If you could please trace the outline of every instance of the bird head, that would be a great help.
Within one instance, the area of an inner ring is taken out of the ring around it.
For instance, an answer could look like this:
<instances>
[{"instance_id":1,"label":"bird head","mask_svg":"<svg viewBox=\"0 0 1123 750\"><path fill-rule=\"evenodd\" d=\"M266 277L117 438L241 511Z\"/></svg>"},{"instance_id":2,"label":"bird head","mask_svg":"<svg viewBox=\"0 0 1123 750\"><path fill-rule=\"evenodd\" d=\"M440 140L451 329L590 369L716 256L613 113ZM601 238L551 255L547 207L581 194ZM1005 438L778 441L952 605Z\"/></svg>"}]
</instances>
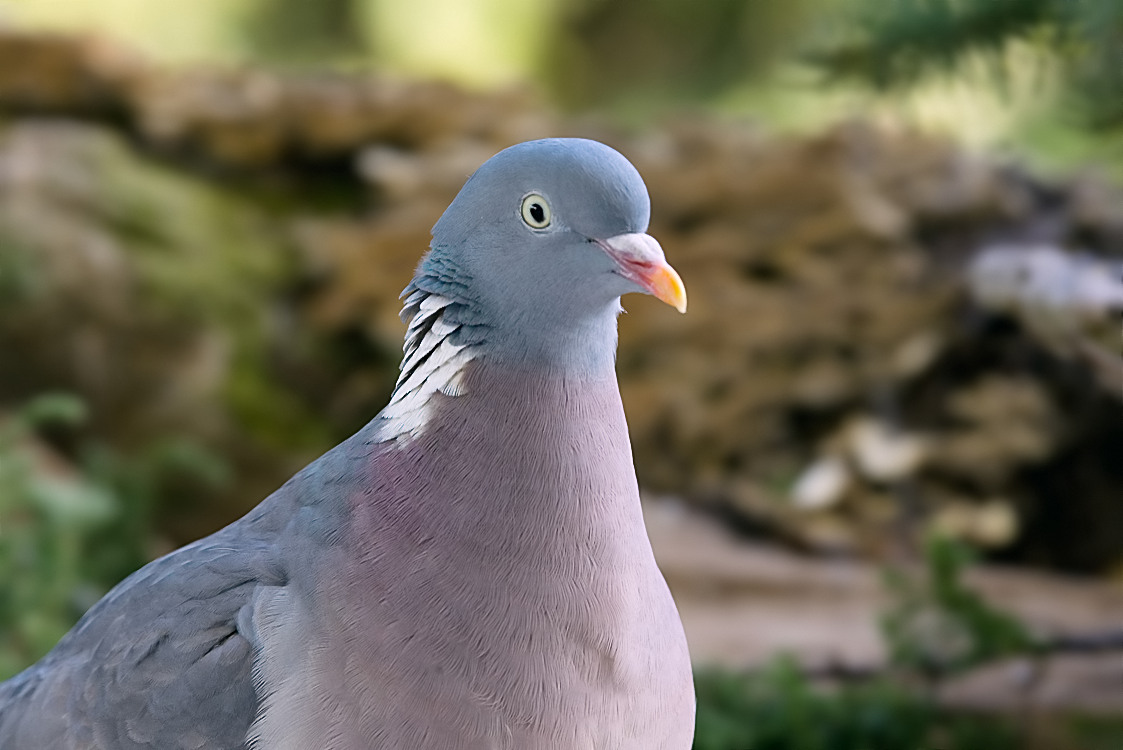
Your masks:
<instances>
[{"instance_id":1,"label":"bird head","mask_svg":"<svg viewBox=\"0 0 1123 750\"><path fill-rule=\"evenodd\" d=\"M681 278L666 261L660 244L646 232L650 214L650 199L639 173L620 153L598 142L582 139L546 139L514 145L489 159L470 178L435 226L430 252L422 262L410 287L452 298L457 305L450 312L465 329L486 337L497 355L532 362L590 365L606 344L612 357L615 350L615 320L621 295L633 292L650 293L684 313L687 299Z\"/></svg>"}]
</instances>

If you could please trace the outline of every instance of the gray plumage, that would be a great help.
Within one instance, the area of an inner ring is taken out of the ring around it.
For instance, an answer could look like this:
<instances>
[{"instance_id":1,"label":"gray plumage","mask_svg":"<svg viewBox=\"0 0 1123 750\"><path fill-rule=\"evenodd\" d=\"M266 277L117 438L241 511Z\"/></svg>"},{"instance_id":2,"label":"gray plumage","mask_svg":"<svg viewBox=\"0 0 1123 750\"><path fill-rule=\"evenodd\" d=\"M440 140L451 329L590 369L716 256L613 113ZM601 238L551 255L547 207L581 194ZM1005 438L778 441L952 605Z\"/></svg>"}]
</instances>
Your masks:
<instances>
[{"instance_id":1,"label":"gray plumage","mask_svg":"<svg viewBox=\"0 0 1123 750\"><path fill-rule=\"evenodd\" d=\"M692 743L694 707L690 666L681 624L646 537L614 364L619 295L646 290L684 309L682 285L645 231L650 213L646 189L633 167L615 151L589 140L555 139L521 144L501 152L478 170L435 226L432 246L406 290L404 316L410 320L401 378L389 405L358 433L303 470L250 513L223 530L145 566L97 603L42 661L0 686L0 750L360 749L413 750L686 750Z\"/></svg>"}]
</instances>

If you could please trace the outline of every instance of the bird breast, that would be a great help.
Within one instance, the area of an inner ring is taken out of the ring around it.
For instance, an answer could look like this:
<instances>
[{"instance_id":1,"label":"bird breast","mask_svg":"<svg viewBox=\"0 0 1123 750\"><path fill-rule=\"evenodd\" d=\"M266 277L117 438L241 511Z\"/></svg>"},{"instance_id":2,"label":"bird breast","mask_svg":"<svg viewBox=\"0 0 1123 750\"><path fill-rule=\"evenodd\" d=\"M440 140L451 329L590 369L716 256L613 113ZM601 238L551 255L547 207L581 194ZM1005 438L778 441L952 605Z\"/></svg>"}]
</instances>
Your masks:
<instances>
[{"instance_id":1,"label":"bird breast","mask_svg":"<svg viewBox=\"0 0 1123 750\"><path fill-rule=\"evenodd\" d=\"M272 721L279 729L268 736L300 737L298 722L317 725L306 713L328 709L339 717L340 739L332 748L494 748L687 750L694 705L689 664L678 614L655 564L643 524L625 421L615 381L574 383L563 380L497 377L475 370L466 395L439 403L426 438L371 453L366 486L354 489L345 546L318 579L307 581L308 596L271 605L319 612L296 635L273 633L276 644L300 642L303 664L287 672L304 675L299 692L267 705L263 729ZM296 617L272 617L290 630Z\"/></svg>"}]
</instances>

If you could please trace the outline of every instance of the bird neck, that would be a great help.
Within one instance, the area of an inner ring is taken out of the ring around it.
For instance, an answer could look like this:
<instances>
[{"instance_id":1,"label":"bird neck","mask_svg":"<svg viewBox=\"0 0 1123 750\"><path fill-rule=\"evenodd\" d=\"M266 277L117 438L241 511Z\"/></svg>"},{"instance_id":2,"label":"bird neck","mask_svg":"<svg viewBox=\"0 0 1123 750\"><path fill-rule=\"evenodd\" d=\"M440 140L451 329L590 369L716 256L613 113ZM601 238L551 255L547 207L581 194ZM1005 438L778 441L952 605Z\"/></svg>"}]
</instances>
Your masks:
<instances>
[{"instance_id":1,"label":"bird neck","mask_svg":"<svg viewBox=\"0 0 1123 750\"><path fill-rule=\"evenodd\" d=\"M546 313L533 314L503 326L494 326L480 350L481 358L498 368L508 368L532 377L594 381L614 378L617 342L617 314L620 309L618 299L582 316L551 317Z\"/></svg>"},{"instance_id":2,"label":"bird neck","mask_svg":"<svg viewBox=\"0 0 1123 750\"><path fill-rule=\"evenodd\" d=\"M376 514L376 524L399 526L433 539L448 548L488 546L497 556L496 564L506 561L523 568L532 559L547 559L593 545L581 558L609 566L638 550L648 550L627 429L616 377L589 377L536 373L478 360L467 366L461 397L439 397L428 425L417 439L403 441L375 454L370 474L373 491L355 499L360 515ZM378 498L377 506L368 506L367 498ZM403 486L410 492L397 497Z\"/></svg>"},{"instance_id":3,"label":"bird neck","mask_svg":"<svg viewBox=\"0 0 1123 750\"><path fill-rule=\"evenodd\" d=\"M408 323L400 374L387 408L376 418L386 439L417 433L420 426L428 420L428 406L437 393L455 397L464 394L463 375L469 363L479 360L495 367L534 376L591 380L614 379L617 336L616 316L621 310L618 297L599 305L571 310L546 310L533 304L507 310L504 315L489 314L480 302L447 285L436 291L431 277L419 276L407 287L402 316Z\"/></svg>"},{"instance_id":4,"label":"bird neck","mask_svg":"<svg viewBox=\"0 0 1123 750\"><path fill-rule=\"evenodd\" d=\"M402 371L407 374L418 352L426 357L433 347L419 344L423 338L431 342L446 338L450 347L471 347L471 355L505 367L563 377L597 378L614 376L617 336L617 316L622 310L619 297L597 298L574 289L551 288L541 296L485 292L459 279L472 278L443 246L435 246L422 262L406 290L402 318L409 321Z\"/></svg>"}]
</instances>

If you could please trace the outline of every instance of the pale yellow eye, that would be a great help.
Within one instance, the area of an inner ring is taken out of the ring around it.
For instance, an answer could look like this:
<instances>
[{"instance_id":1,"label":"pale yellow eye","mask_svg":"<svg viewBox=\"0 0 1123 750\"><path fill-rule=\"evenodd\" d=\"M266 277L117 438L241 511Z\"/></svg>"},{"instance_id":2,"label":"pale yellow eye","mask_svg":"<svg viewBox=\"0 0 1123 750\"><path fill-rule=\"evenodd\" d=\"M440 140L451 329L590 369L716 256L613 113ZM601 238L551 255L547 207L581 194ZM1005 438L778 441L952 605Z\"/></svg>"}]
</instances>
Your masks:
<instances>
[{"instance_id":1,"label":"pale yellow eye","mask_svg":"<svg viewBox=\"0 0 1123 750\"><path fill-rule=\"evenodd\" d=\"M535 229L544 229L551 223L551 211L548 203L542 195L532 192L523 199L521 210L522 218L527 225Z\"/></svg>"}]
</instances>

